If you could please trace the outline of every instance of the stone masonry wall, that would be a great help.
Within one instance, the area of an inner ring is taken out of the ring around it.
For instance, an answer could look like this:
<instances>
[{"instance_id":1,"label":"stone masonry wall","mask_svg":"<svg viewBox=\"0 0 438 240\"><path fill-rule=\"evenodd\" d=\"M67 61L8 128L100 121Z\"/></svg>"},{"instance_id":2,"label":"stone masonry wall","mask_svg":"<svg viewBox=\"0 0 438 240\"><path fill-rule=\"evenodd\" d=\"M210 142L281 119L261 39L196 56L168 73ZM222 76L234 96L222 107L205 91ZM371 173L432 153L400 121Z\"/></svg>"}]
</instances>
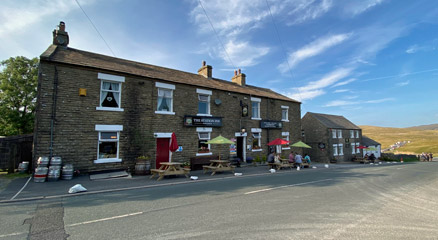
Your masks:
<instances>
[{"instance_id":1,"label":"stone masonry wall","mask_svg":"<svg viewBox=\"0 0 438 240\"><path fill-rule=\"evenodd\" d=\"M58 73L55 120L53 126L53 156L60 156L64 163L72 163L76 168L87 171L133 167L137 156L142 155L135 143L135 133L140 132L153 140L153 133L168 132L176 132L179 145L183 146L183 151L174 153L172 157L173 161L186 161L196 155L198 144L198 135L195 127L184 127L183 120L185 115L196 115L198 110L198 99L197 88L213 91L210 100L211 114L215 117L222 117L223 127L213 127L211 138L221 135L228 138L234 138L236 132L240 132L241 127L245 127L248 133L247 144L252 144L250 128L260 128L260 121L252 120L250 115L242 119L240 102L251 106L251 96L224 91L174 83L106 71L52 63L41 60L34 139L34 160L41 156L50 156L50 137L55 75L55 67ZM247 151L247 156L258 154L267 155L267 142L282 137L280 132L289 132L291 142L295 142L301 139L300 104L291 102L262 98L261 107L261 119L281 121L281 106L289 106L289 122L283 122L283 129L263 129L261 143L263 152L255 152ZM119 163L110 163L96 164L92 161L97 159L98 133L95 129L95 124L114 125L123 125L123 129L120 133L119 148L119 156L123 161ZM97 78L98 72L125 77L121 92L121 105L123 112L95 110L99 106L101 81ZM155 114L158 92L154 82L166 83L176 85L173 93L174 115ZM217 146L211 146L213 154L220 153L228 156L228 146L223 145ZM88 91L86 96L79 96L79 88L84 88ZM155 142L148 153L155 159ZM223 103L219 105L214 104L214 99L220 99ZM285 156L290 152L284 152Z\"/></svg>"}]
</instances>

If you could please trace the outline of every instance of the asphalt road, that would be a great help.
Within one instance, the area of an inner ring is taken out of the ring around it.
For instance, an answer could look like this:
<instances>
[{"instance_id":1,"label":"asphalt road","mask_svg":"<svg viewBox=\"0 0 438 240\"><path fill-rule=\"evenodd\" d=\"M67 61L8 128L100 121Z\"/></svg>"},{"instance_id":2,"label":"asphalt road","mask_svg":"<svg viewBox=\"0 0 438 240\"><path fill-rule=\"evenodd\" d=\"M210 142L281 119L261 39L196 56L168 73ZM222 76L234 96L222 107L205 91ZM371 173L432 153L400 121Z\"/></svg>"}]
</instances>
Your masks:
<instances>
[{"instance_id":1,"label":"asphalt road","mask_svg":"<svg viewBox=\"0 0 438 240\"><path fill-rule=\"evenodd\" d=\"M394 164L387 166L372 166L364 168L320 169L309 171L282 171L274 174L225 179L213 181L119 192L72 197L50 201L24 202L13 204L1 204L0 209L0 239L99 239L438 239L438 161L412 164Z\"/></svg>"}]
</instances>

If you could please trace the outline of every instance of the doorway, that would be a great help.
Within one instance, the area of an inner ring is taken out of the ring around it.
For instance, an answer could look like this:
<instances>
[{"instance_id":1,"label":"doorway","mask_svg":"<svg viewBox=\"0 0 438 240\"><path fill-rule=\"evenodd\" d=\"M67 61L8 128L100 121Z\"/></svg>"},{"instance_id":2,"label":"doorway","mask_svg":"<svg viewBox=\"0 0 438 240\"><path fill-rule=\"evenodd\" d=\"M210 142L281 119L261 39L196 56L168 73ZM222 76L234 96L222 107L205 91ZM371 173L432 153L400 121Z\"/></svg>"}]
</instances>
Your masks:
<instances>
[{"instance_id":1,"label":"doorway","mask_svg":"<svg viewBox=\"0 0 438 240\"><path fill-rule=\"evenodd\" d=\"M241 159L241 161L246 162L246 137L244 136L237 136L236 139L236 153L237 157Z\"/></svg>"},{"instance_id":2,"label":"doorway","mask_svg":"<svg viewBox=\"0 0 438 240\"><path fill-rule=\"evenodd\" d=\"M157 169L160 168L161 164L161 162L169 162L169 156L170 158L169 152L170 152L169 148L170 144L170 138L157 138L156 141L156 147L157 145L156 154L156 167Z\"/></svg>"}]
</instances>

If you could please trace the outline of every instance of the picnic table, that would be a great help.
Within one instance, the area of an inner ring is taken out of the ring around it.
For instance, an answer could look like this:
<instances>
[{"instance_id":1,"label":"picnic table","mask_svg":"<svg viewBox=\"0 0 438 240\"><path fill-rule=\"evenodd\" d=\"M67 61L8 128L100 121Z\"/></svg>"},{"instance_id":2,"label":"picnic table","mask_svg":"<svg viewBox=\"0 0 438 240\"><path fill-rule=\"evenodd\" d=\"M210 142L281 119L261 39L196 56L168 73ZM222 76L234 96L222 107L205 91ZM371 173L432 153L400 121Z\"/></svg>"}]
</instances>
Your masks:
<instances>
[{"instance_id":1,"label":"picnic table","mask_svg":"<svg viewBox=\"0 0 438 240\"><path fill-rule=\"evenodd\" d=\"M157 181L161 180L164 176L175 175L184 175L188 178L189 177L190 169L186 169L181 167L182 163L176 162L160 162L161 165L159 169L151 169L152 176L149 178L152 178L156 176L159 176L157 180Z\"/></svg>"},{"instance_id":2,"label":"picnic table","mask_svg":"<svg viewBox=\"0 0 438 240\"><path fill-rule=\"evenodd\" d=\"M292 169L293 167L293 163L289 163L289 161L290 160L286 159L279 158L279 160L278 162L268 163L268 165L270 169L272 168L278 170L280 170L282 168L288 168Z\"/></svg>"},{"instance_id":3,"label":"picnic table","mask_svg":"<svg viewBox=\"0 0 438 240\"><path fill-rule=\"evenodd\" d=\"M204 174L208 172L208 171L212 171L212 177L217 172L231 171L234 173L235 166L232 166L230 161L228 160L210 160L210 165L206 166L203 166L204 172Z\"/></svg>"}]
</instances>

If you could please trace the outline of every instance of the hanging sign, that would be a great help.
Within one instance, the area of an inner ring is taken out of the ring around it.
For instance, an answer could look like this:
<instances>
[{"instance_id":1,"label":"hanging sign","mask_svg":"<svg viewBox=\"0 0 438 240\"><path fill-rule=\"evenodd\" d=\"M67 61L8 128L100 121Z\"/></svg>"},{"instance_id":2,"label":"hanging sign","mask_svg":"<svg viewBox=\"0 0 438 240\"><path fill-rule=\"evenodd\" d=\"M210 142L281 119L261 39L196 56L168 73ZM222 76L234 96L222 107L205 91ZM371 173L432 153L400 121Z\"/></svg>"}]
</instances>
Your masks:
<instances>
[{"instance_id":1,"label":"hanging sign","mask_svg":"<svg viewBox=\"0 0 438 240\"><path fill-rule=\"evenodd\" d=\"M217 117L199 116L185 116L184 119L184 126L203 127L221 127L222 125L222 117Z\"/></svg>"},{"instance_id":2,"label":"hanging sign","mask_svg":"<svg viewBox=\"0 0 438 240\"><path fill-rule=\"evenodd\" d=\"M280 129L282 128L283 123L280 121L273 121L267 120L264 120L260 121L260 127L263 128Z\"/></svg>"}]
</instances>

